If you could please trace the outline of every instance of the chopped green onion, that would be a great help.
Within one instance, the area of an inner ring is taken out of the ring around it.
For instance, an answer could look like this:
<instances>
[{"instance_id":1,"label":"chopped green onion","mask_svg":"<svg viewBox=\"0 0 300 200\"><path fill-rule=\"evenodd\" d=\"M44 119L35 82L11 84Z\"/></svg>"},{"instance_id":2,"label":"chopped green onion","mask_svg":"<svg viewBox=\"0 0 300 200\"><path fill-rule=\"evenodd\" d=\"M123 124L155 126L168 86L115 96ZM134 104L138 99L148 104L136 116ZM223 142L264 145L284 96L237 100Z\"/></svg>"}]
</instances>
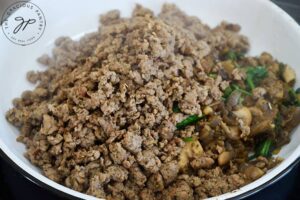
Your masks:
<instances>
[{"instance_id":1,"label":"chopped green onion","mask_svg":"<svg viewBox=\"0 0 300 200\"><path fill-rule=\"evenodd\" d=\"M183 141L186 142L192 142L193 140L193 138L191 137L187 137L183 138Z\"/></svg>"},{"instance_id":2,"label":"chopped green onion","mask_svg":"<svg viewBox=\"0 0 300 200\"><path fill-rule=\"evenodd\" d=\"M226 101L229 96L230 96L232 92L236 90L243 94L250 96L252 95L251 93L241 88L237 85L236 84L232 84L226 88L223 93L223 96L222 96L225 101Z\"/></svg>"},{"instance_id":3,"label":"chopped green onion","mask_svg":"<svg viewBox=\"0 0 300 200\"><path fill-rule=\"evenodd\" d=\"M234 84L232 84L232 87L236 90L237 90L242 93L246 95L251 96L252 94L245 90L240 88L238 85Z\"/></svg>"},{"instance_id":4,"label":"chopped green onion","mask_svg":"<svg viewBox=\"0 0 300 200\"><path fill-rule=\"evenodd\" d=\"M299 100L297 92L292 88L291 87L288 91L288 97L283 103L283 105L288 106L300 106L300 98Z\"/></svg>"},{"instance_id":5,"label":"chopped green onion","mask_svg":"<svg viewBox=\"0 0 300 200\"><path fill-rule=\"evenodd\" d=\"M239 105L242 105L244 101L244 97L242 96L240 96L238 103L239 101Z\"/></svg>"},{"instance_id":6,"label":"chopped green onion","mask_svg":"<svg viewBox=\"0 0 300 200\"><path fill-rule=\"evenodd\" d=\"M267 69L266 68L261 66L256 66L258 67L249 67L246 73L247 77L246 78L246 84L250 90L253 90L260 82L262 80L267 77L268 73Z\"/></svg>"},{"instance_id":7,"label":"chopped green onion","mask_svg":"<svg viewBox=\"0 0 300 200\"><path fill-rule=\"evenodd\" d=\"M296 91L292 88L290 88L288 92L289 96L288 98L284 103L285 105L296 106L300 106L300 100L298 98Z\"/></svg>"},{"instance_id":8,"label":"chopped green onion","mask_svg":"<svg viewBox=\"0 0 300 200\"><path fill-rule=\"evenodd\" d=\"M272 146L272 142L273 144L272 140L268 139L265 140L265 141L261 143L262 144L258 147L257 154L259 156L269 157L271 156Z\"/></svg>"},{"instance_id":9,"label":"chopped green onion","mask_svg":"<svg viewBox=\"0 0 300 200\"><path fill-rule=\"evenodd\" d=\"M300 94L300 88L297 88L295 92L297 93L295 94Z\"/></svg>"},{"instance_id":10,"label":"chopped green onion","mask_svg":"<svg viewBox=\"0 0 300 200\"><path fill-rule=\"evenodd\" d=\"M268 157L272 156L273 145L273 141L269 139L267 139L262 142L256 147L254 155L250 156L249 159L250 160L251 160L259 156Z\"/></svg>"},{"instance_id":11,"label":"chopped green onion","mask_svg":"<svg viewBox=\"0 0 300 200\"><path fill-rule=\"evenodd\" d=\"M227 51L226 58L232 60L236 60L237 58L236 54L234 53L236 52L230 51L228 53Z\"/></svg>"},{"instance_id":12,"label":"chopped green onion","mask_svg":"<svg viewBox=\"0 0 300 200\"><path fill-rule=\"evenodd\" d=\"M247 158L249 159L247 160L252 160L256 158L257 156L255 153Z\"/></svg>"},{"instance_id":13,"label":"chopped green onion","mask_svg":"<svg viewBox=\"0 0 300 200\"><path fill-rule=\"evenodd\" d=\"M246 80L247 84L249 87L251 91L255 88L254 81L253 83L252 77L248 76L247 76Z\"/></svg>"},{"instance_id":14,"label":"chopped green onion","mask_svg":"<svg viewBox=\"0 0 300 200\"><path fill-rule=\"evenodd\" d=\"M239 52L235 52L231 50L229 51L225 54L225 59L230 60L237 61L237 60L242 58L244 55L244 54Z\"/></svg>"},{"instance_id":15,"label":"chopped green onion","mask_svg":"<svg viewBox=\"0 0 300 200\"><path fill-rule=\"evenodd\" d=\"M217 79L217 74L215 73L209 73L208 76L215 79L216 77Z\"/></svg>"},{"instance_id":16,"label":"chopped green onion","mask_svg":"<svg viewBox=\"0 0 300 200\"><path fill-rule=\"evenodd\" d=\"M228 86L224 91L223 94L223 98L226 100L230 95L233 91L231 87L232 86Z\"/></svg>"},{"instance_id":17,"label":"chopped green onion","mask_svg":"<svg viewBox=\"0 0 300 200\"><path fill-rule=\"evenodd\" d=\"M204 116L192 115L188 117L180 122L176 124L176 128L178 129L182 129L189 125L195 124L195 123L204 118Z\"/></svg>"},{"instance_id":18,"label":"chopped green onion","mask_svg":"<svg viewBox=\"0 0 300 200\"><path fill-rule=\"evenodd\" d=\"M178 105L178 102L174 102L173 104L173 108L172 109L174 113L180 113L181 111Z\"/></svg>"}]
</instances>

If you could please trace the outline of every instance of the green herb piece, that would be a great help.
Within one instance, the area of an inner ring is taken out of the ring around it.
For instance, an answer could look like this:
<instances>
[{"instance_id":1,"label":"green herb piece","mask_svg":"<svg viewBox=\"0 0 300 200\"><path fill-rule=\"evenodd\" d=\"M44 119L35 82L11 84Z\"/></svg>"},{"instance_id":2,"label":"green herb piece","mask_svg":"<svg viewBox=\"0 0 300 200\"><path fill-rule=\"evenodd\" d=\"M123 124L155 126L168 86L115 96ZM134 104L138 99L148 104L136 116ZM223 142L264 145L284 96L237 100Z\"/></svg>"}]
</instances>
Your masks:
<instances>
[{"instance_id":1,"label":"green herb piece","mask_svg":"<svg viewBox=\"0 0 300 200\"><path fill-rule=\"evenodd\" d=\"M247 76L246 81L247 85L251 91L255 88L255 85L253 81L253 78L249 76Z\"/></svg>"},{"instance_id":2,"label":"green herb piece","mask_svg":"<svg viewBox=\"0 0 300 200\"><path fill-rule=\"evenodd\" d=\"M236 84L232 84L232 89L233 87L236 91L237 90L243 94L250 96L253 95L251 93L241 88L237 85Z\"/></svg>"},{"instance_id":3,"label":"green herb piece","mask_svg":"<svg viewBox=\"0 0 300 200\"><path fill-rule=\"evenodd\" d=\"M261 66L256 66L258 67L249 67L246 73L247 77L246 78L246 84L250 90L253 90L263 79L267 77L268 73L267 69L266 68Z\"/></svg>"},{"instance_id":4,"label":"green herb piece","mask_svg":"<svg viewBox=\"0 0 300 200\"><path fill-rule=\"evenodd\" d=\"M254 154L248 157L248 159L249 161L254 159L258 156L255 154Z\"/></svg>"},{"instance_id":5,"label":"green herb piece","mask_svg":"<svg viewBox=\"0 0 300 200\"><path fill-rule=\"evenodd\" d=\"M234 66L237 68L241 68L241 65L236 62L234 62Z\"/></svg>"},{"instance_id":6,"label":"green herb piece","mask_svg":"<svg viewBox=\"0 0 300 200\"><path fill-rule=\"evenodd\" d=\"M295 94L300 94L300 88L297 88L295 92L297 93Z\"/></svg>"},{"instance_id":7,"label":"green herb piece","mask_svg":"<svg viewBox=\"0 0 300 200\"><path fill-rule=\"evenodd\" d=\"M283 119L280 113L278 112L275 119L274 118L275 130L276 133L280 133L282 130L282 125Z\"/></svg>"},{"instance_id":8,"label":"green herb piece","mask_svg":"<svg viewBox=\"0 0 300 200\"><path fill-rule=\"evenodd\" d=\"M241 95L238 102L240 106L241 105L242 105L244 101L244 97L242 96Z\"/></svg>"},{"instance_id":9,"label":"green herb piece","mask_svg":"<svg viewBox=\"0 0 300 200\"><path fill-rule=\"evenodd\" d=\"M234 53L236 52L231 51L227 52L226 57L225 55L226 59L235 60L237 59L237 55Z\"/></svg>"},{"instance_id":10,"label":"green herb piece","mask_svg":"<svg viewBox=\"0 0 300 200\"><path fill-rule=\"evenodd\" d=\"M268 139L265 140L265 141L261 143L262 144L258 147L257 154L259 156L269 157L273 154L271 154L272 150L272 144L273 144L272 140Z\"/></svg>"},{"instance_id":11,"label":"green herb piece","mask_svg":"<svg viewBox=\"0 0 300 200\"><path fill-rule=\"evenodd\" d=\"M183 141L186 142L192 142L193 140L193 138L191 137L187 137L183 138Z\"/></svg>"},{"instance_id":12,"label":"green herb piece","mask_svg":"<svg viewBox=\"0 0 300 200\"><path fill-rule=\"evenodd\" d=\"M237 85L236 84L232 84L226 88L223 93L223 100L225 100L226 101L229 96L230 96L232 92L236 90L243 94L250 96L252 95L251 93L241 88Z\"/></svg>"},{"instance_id":13,"label":"green herb piece","mask_svg":"<svg viewBox=\"0 0 300 200\"><path fill-rule=\"evenodd\" d=\"M244 58L244 54L239 52L235 52L231 50L232 51L228 51L225 55L225 59L229 60L236 61L242 58L243 56Z\"/></svg>"},{"instance_id":14,"label":"green herb piece","mask_svg":"<svg viewBox=\"0 0 300 200\"><path fill-rule=\"evenodd\" d=\"M288 99L283 102L284 105L289 106L300 106L300 99L299 101L298 96L296 92L293 88L290 88L288 92Z\"/></svg>"},{"instance_id":15,"label":"green herb piece","mask_svg":"<svg viewBox=\"0 0 300 200\"><path fill-rule=\"evenodd\" d=\"M173 106L172 109L174 113L180 113L181 111L178 105L178 102L173 102Z\"/></svg>"},{"instance_id":16,"label":"green herb piece","mask_svg":"<svg viewBox=\"0 0 300 200\"><path fill-rule=\"evenodd\" d=\"M223 97L226 101L227 99L231 94L233 91L231 87L232 86L228 86L224 91L223 93Z\"/></svg>"},{"instance_id":17,"label":"green herb piece","mask_svg":"<svg viewBox=\"0 0 300 200\"><path fill-rule=\"evenodd\" d=\"M273 145L273 141L269 139L267 139L262 142L256 147L254 155L250 156L249 159L250 160L251 160L259 156L267 157L271 157L272 155Z\"/></svg>"},{"instance_id":18,"label":"green herb piece","mask_svg":"<svg viewBox=\"0 0 300 200\"><path fill-rule=\"evenodd\" d=\"M176 128L178 129L182 129L189 125L195 124L195 123L204 118L204 116L192 115L188 117L180 122L176 124Z\"/></svg>"},{"instance_id":19,"label":"green herb piece","mask_svg":"<svg viewBox=\"0 0 300 200\"><path fill-rule=\"evenodd\" d=\"M215 79L216 77L217 79L217 74L215 73L209 73L208 76Z\"/></svg>"}]
</instances>

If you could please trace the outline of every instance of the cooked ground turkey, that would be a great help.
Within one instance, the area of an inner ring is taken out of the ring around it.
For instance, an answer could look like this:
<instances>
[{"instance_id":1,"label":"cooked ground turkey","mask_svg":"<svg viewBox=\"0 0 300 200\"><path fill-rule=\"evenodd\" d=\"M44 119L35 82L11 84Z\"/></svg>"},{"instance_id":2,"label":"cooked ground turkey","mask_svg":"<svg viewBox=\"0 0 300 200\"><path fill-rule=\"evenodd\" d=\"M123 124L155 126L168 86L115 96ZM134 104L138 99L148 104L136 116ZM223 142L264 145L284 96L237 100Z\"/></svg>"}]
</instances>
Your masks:
<instances>
[{"instance_id":1,"label":"cooked ground turkey","mask_svg":"<svg viewBox=\"0 0 300 200\"><path fill-rule=\"evenodd\" d=\"M260 155L250 161L247 156L255 150L255 145L265 138L271 138L276 148L288 142L290 131L299 124L299 107L292 105L280 106L289 96L288 90L293 84L295 80L284 75L287 69L293 76L293 70L288 66L280 63L264 52L260 57L234 56L226 56L227 52L246 53L250 45L246 37L239 34L240 25L224 22L212 29L197 18L188 16L173 5L166 4L159 15L155 16L152 11L137 5L130 18L121 18L119 11L113 10L101 16L99 30L85 36L78 41L74 41L67 37L57 39L51 56L43 55L37 61L49 67L43 72L28 72L27 78L31 82L37 84L34 90L25 92L13 101L14 107L6 113L8 121L19 128L21 134L18 139L27 146L26 157L35 165L41 168L47 177L74 190L98 197L109 199L137 199L146 200L165 199L195 200L219 195L236 189L260 177L277 164L281 159ZM246 95L236 88L225 100L225 90L233 83L246 90L247 66L264 66L269 75ZM190 116L205 116L193 124L183 128L175 126ZM282 123L278 126L274 121L279 113L282 117Z\"/></svg>"}]
</instances>

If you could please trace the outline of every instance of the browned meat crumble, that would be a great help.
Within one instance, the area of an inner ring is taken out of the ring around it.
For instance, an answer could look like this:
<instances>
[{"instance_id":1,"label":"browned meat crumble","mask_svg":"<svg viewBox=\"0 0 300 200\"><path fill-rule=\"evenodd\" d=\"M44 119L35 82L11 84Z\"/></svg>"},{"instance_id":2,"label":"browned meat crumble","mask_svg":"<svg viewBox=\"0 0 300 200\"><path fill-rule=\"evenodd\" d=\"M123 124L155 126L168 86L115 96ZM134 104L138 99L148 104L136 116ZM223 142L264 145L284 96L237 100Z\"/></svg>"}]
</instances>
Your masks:
<instances>
[{"instance_id":1,"label":"browned meat crumble","mask_svg":"<svg viewBox=\"0 0 300 200\"><path fill-rule=\"evenodd\" d=\"M286 103L295 80L293 70L287 65L281 64L266 53L258 57L236 56L246 53L249 47L248 38L239 34L240 26L224 22L212 29L195 17L188 16L173 5L165 4L157 17L152 11L137 5L130 18L121 18L119 11L113 10L100 17L101 26L98 31L87 35L76 42L65 36L56 40L52 56L44 55L37 60L48 67L44 72L29 72L27 77L29 81L38 85L33 91L25 91L20 98L16 98L13 102L14 107L7 112L7 120L20 129L19 141L23 142L27 148L26 156L35 165L41 168L46 177L80 192L107 199L138 199L145 200L164 199L194 200L215 196L232 191L260 177L281 160L263 154L251 159L247 158L256 148L257 144L266 139L272 140L273 146L279 147L289 141L289 134L299 123L300 113L298 105ZM247 88L249 74L247 66L263 66L268 75L252 88ZM192 125L180 127L180 122L189 117L198 119ZM233 90L226 96L229 87Z\"/></svg>"}]
</instances>

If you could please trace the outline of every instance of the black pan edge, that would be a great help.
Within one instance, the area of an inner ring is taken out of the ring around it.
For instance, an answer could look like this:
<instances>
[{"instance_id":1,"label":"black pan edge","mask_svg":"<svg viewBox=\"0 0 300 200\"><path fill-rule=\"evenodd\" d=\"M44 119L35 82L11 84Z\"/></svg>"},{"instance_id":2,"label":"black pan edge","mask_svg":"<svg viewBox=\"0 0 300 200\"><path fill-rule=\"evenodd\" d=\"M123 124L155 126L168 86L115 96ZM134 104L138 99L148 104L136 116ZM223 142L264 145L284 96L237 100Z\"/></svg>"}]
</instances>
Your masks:
<instances>
[{"instance_id":1,"label":"black pan edge","mask_svg":"<svg viewBox=\"0 0 300 200\"><path fill-rule=\"evenodd\" d=\"M297 158L297 159L286 168L274 177L268 181L258 187L248 191L235 197L231 198L228 199L231 200L244 199L248 197L249 197L254 194L266 188L280 180L282 178L295 168L299 163L300 161L300 157Z\"/></svg>"},{"instance_id":2,"label":"black pan edge","mask_svg":"<svg viewBox=\"0 0 300 200\"><path fill-rule=\"evenodd\" d=\"M18 172L33 183L39 186L40 187L45 189L59 196L59 197L66 198L72 200L81 200L81 198L77 197L74 196L61 191L51 186L44 183L31 175L19 166L4 153L0 147L0 155L3 159L4 160ZM282 178L298 165L300 161L300 157L299 157L285 169L270 180L263 184L258 187L244 193L232 198L228 198L231 200L243 199L252 195L264 189L278 181Z\"/></svg>"},{"instance_id":3,"label":"black pan edge","mask_svg":"<svg viewBox=\"0 0 300 200\"><path fill-rule=\"evenodd\" d=\"M82 200L81 198L77 197L74 196L61 191L41 181L34 177L19 166L10 158L5 154L1 148L0 149L0 155L3 160L15 169L15 170L33 183L40 187L45 189L48 191L49 191L62 198L72 200Z\"/></svg>"}]
</instances>

